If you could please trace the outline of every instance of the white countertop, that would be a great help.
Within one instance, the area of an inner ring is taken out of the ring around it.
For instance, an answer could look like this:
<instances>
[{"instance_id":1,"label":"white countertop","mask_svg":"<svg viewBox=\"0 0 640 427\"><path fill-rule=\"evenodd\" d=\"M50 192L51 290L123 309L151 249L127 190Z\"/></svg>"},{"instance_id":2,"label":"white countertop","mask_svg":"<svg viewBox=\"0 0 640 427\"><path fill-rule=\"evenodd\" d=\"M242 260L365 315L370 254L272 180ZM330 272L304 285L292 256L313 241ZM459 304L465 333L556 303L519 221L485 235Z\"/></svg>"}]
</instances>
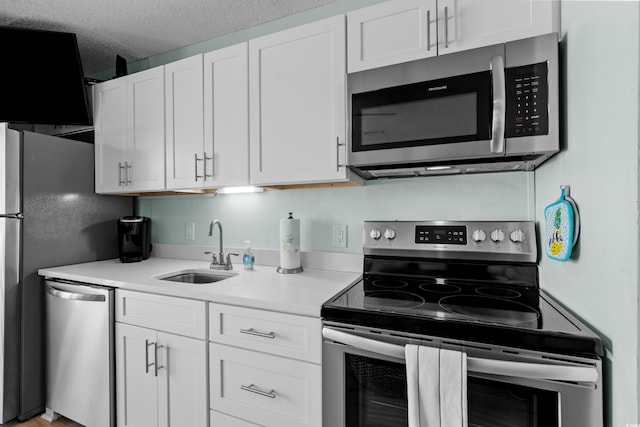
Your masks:
<instances>
[{"instance_id":1,"label":"white countertop","mask_svg":"<svg viewBox=\"0 0 640 427\"><path fill-rule=\"evenodd\" d=\"M209 270L209 262L167 258L152 257L141 262L131 263L121 263L118 259L49 268L43 268L38 271L41 276L63 279L129 290L203 300L314 317L320 317L320 310L323 303L360 278L360 273L319 270L306 270L297 274L278 274L274 266L264 266L256 265L253 270L244 270L240 263L229 272L238 274L218 282L203 284L182 283L160 280L154 277L186 269L202 269Z\"/></svg>"}]
</instances>

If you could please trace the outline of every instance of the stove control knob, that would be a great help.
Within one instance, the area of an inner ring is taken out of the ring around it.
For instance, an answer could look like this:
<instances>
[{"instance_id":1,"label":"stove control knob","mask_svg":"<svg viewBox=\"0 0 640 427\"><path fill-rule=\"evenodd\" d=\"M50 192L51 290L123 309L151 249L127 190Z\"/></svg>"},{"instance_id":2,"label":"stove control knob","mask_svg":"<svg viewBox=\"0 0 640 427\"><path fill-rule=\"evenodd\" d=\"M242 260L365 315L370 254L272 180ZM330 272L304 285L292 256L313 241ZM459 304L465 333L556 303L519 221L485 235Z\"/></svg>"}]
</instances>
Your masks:
<instances>
[{"instance_id":1,"label":"stove control knob","mask_svg":"<svg viewBox=\"0 0 640 427\"><path fill-rule=\"evenodd\" d=\"M373 240L377 240L380 239L381 235L380 229L374 228L370 231L370 236Z\"/></svg>"},{"instance_id":2,"label":"stove control knob","mask_svg":"<svg viewBox=\"0 0 640 427\"><path fill-rule=\"evenodd\" d=\"M515 229L510 235L510 240L515 243L520 243L524 241L525 239L525 235L523 231L519 229Z\"/></svg>"},{"instance_id":3,"label":"stove control knob","mask_svg":"<svg viewBox=\"0 0 640 427\"><path fill-rule=\"evenodd\" d=\"M472 237L473 241L479 243L485 241L486 237L486 233L482 230L481 229L477 229L472 233Z\"/></svg>"},{"instance_id":4,"label":"stove control knob","mask_svg":"<svg viewBox=\"0 0 640 427\"><path fill-rule=\"evenodd\" d=\"M392 240L396 237L396 233L393 229L387 228L384 233L384 237L388 240Z\"/></svg>"},{"instance_id":5,"label":"stove control knob","mask_svg":"<svg viewBox=\"0 0 640 427\"><path fill-rule=\"evenodd\" d=\"M503 231L499 229L495 229L491 234L491 239L492 241L497 243L503 241L505 237L505 235Z\"/></svg>"}]
</instances>

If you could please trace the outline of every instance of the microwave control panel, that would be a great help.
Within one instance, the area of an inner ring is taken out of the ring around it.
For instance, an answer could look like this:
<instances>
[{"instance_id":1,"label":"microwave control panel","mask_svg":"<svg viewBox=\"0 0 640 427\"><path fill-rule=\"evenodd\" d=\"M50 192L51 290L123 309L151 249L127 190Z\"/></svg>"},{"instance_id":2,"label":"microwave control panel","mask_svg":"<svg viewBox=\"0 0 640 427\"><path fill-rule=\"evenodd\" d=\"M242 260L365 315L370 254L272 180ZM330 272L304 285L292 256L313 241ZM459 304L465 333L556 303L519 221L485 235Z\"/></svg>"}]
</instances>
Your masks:
<instances>
[{"instance_id":1,"label":"microwave control panel","mask_svg":"<svg viewBox=\"0 0 640 427\"><path fill-rule=\"evenodd\" d=\"M548 100L548 67L546 62L510 68L505 69L506 89L506 120L505 137L508 138L548 134L549 123Z\"/></svg>"}]
</instances>

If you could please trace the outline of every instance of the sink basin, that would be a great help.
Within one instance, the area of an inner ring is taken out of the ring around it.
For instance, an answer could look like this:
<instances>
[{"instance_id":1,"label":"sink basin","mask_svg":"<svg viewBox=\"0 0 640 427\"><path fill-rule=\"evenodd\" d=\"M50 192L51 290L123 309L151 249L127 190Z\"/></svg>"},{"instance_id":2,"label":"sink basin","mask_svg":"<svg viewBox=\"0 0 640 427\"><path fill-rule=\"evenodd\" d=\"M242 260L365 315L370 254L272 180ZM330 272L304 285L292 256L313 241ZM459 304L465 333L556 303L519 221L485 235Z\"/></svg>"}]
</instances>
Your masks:
<instances>
[{"instance_id":1,"label":"sink basin","mask_svg":"<svg viewBox=\"0 0 640 427\"><path fill-rule=\"evenodd\" d=\"M237 275L237 273L225 271L203 270L183 270L156 276L155 278L160 280L184 283L201 284L217 282Z\"/></svg>"}]
</instances>

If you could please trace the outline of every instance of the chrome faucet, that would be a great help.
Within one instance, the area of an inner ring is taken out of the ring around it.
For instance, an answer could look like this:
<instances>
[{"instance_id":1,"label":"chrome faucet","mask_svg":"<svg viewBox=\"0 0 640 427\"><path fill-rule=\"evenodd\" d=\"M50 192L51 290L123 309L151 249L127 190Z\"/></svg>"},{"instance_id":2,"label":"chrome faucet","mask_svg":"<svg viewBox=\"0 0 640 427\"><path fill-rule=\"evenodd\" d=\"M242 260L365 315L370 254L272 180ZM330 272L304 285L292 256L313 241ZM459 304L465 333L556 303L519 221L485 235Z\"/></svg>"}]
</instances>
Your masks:
<instances>
[{"instance_id":1,"label":"chrome faucet","mask_svg":"<svg viewBox=\"0 0 640 427\"><path fill-rule=\"evenodd\" d=\"M209 236L213 236L213 231L214 225L218 226L220 235L219 240L219 253L217 256L212 252L207 251L205 254L212 254L212 260L210 265L210 269L229 270L234 269L230 259L230 255L238 256L238 253L231 253L226 256L226 261L224 256L223 247L223 232L221 222L215 219L210 225L209 230Z\"/></svg>"}]
</instances>

